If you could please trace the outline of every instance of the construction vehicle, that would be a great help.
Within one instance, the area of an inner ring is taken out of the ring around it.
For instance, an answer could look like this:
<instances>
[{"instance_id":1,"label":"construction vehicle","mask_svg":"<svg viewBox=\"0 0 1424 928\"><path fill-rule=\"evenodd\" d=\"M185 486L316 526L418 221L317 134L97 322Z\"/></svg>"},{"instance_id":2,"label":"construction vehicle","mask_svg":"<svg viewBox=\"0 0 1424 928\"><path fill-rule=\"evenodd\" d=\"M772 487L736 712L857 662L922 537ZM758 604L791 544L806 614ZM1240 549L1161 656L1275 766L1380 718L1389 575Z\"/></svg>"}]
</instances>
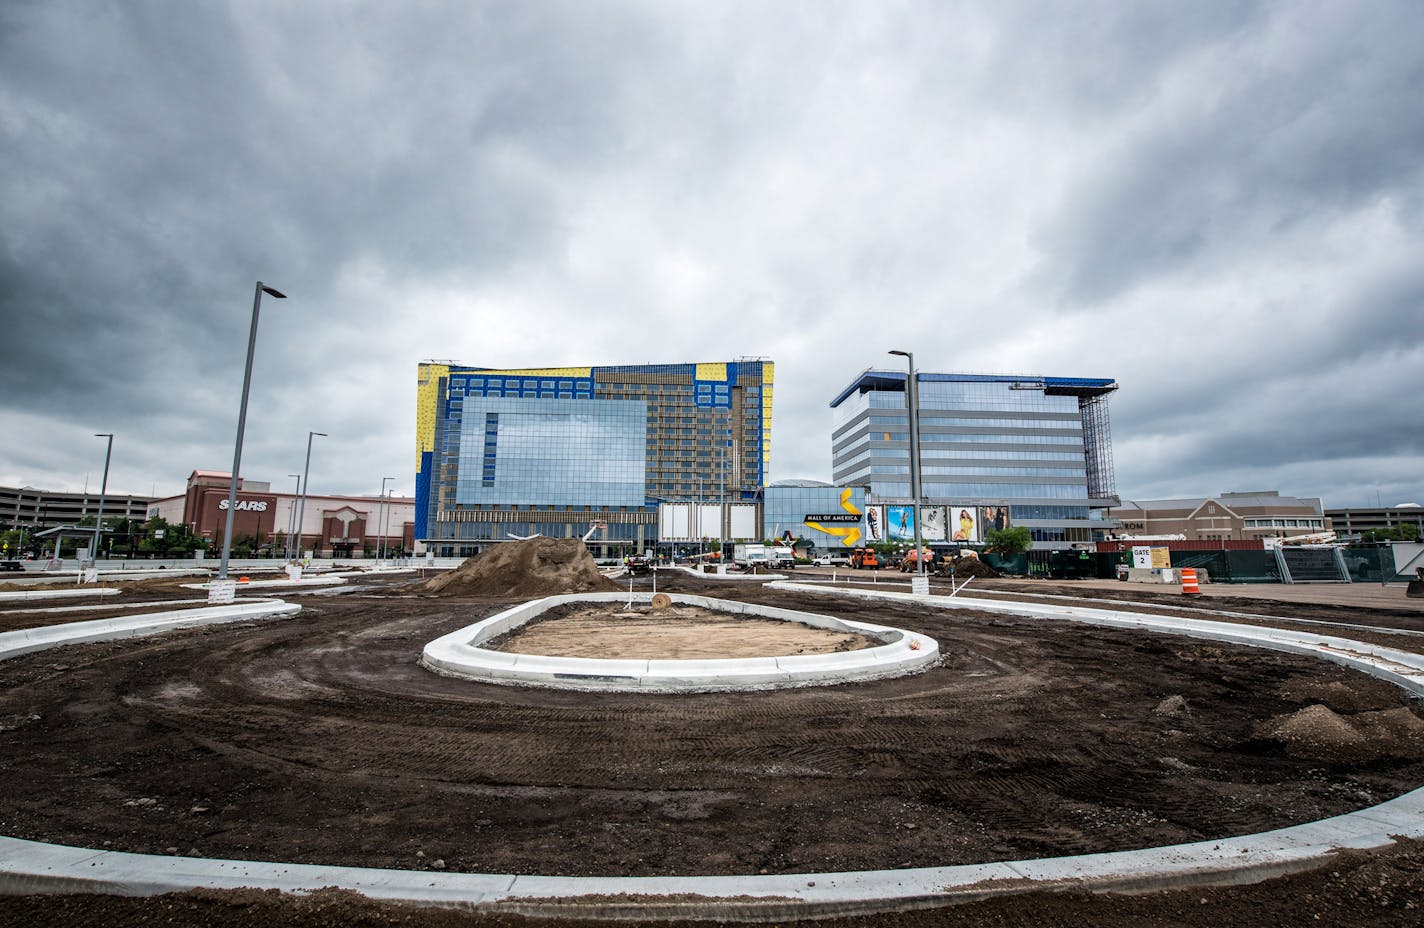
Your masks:
<instances>
[{"instance_id":1,"label":"construction vehicle","mask_svg":"<svg viewBox=\"0 0 1424 928\"><path fill-rule=\"evenodd\" d=\"M900 560L899 569L902 573L917 572L918 568L918 558L923 555L926 572L931 572L935 557L934 552L928 548L923 548L919 551L912 550L905 553Z\"/></svg>"},{"instance_id":2,"label":"construction vehicle","mask_svg":"<svg viewBox=\"0 0 1424 928\"><path fill-rule=\"evenodd\" d=\"M1333 531L1315 533L1273 538L1267 537L1263 539L1266 548L1278 547L1326 545L1335 544L1338 535Z\"/></svg>"},{"instance_id":3,"label":"construction vehicle","mask_svg":"<svg viewBox=\"0 0 1424 928\"><path fill-rule=\"evenodd\" d=\"M880 566L878 557L874 549L867 547L855 547L852 553L851 560L851 569L865 569L878 570Z\"/></svg>"}]
</instances>

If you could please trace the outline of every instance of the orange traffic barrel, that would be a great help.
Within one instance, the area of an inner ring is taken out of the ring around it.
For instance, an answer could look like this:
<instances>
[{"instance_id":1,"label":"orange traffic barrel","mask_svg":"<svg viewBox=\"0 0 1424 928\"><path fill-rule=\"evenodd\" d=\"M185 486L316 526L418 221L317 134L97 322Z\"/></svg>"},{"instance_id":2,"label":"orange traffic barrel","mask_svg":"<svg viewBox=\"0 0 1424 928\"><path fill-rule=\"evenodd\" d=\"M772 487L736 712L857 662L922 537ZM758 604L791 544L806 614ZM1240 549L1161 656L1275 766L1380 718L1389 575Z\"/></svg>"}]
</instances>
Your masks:
<instances>
[{"instance_id":1,"label":"orange traffic barrel","mask_svg":"<svg viewBox=\"0 0 1424 928\"><path fill-rule=\"evenodd\" d=\"M1181 579L1182 594L1193 595L1200 595L1200 590L1197 578L1197 571L1193 568L1184 568L1180 569Z\"/></svg>"}]
</instances>

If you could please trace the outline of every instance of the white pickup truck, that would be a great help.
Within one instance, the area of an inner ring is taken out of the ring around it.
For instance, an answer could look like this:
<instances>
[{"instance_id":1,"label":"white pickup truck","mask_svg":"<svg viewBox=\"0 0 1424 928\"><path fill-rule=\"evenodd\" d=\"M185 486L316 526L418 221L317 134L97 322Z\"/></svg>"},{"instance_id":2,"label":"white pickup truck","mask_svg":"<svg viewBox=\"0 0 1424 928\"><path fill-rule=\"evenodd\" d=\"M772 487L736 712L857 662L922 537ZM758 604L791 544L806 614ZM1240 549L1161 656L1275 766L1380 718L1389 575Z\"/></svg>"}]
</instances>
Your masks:
<instances>
[{"instance_id":1,"label":"white pickup truck","mask_svg":"<svg viewBox=\"0 0 1424 928\"><path fill-rule=\"evenodd\" d=\"M850 562L849 558L845 556L839 555L824 554L813 559L814 566L849 566Z\"/></svg>"}]
</instances>

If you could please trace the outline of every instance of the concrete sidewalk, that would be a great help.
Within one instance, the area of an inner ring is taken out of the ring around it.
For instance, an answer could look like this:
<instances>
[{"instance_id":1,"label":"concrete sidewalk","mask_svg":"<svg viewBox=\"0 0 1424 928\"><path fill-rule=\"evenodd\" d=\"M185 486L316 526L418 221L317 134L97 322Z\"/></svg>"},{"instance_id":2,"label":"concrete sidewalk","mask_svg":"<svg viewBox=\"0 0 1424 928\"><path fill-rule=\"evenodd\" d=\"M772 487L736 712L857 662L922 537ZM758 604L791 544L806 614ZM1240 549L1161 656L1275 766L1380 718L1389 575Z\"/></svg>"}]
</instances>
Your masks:
<instances>
[{"instance_id":1,"label":"concrete sidewalk","mask_svg":"<svg viewBox=\"0 0 1424 928\"><path fill-rule=\"evenodd\" d=\"M1097 595L1102 591L1158 594L1164 597L1180 597L1185 604L1197 599L1226 598L1264 600L1288 603L1350 606L1377 609L1398 609L1424 613L1424 599L1407 598L1405 583L1392 583L1384 587L1377 583L1243 584L1201 583L1201 597L1182 595L1177 584L1146 584L1104 579L1071 580L988 580L978 579L969 589L1006 590L1053 595Z\"/></svg>"}]
</instances>

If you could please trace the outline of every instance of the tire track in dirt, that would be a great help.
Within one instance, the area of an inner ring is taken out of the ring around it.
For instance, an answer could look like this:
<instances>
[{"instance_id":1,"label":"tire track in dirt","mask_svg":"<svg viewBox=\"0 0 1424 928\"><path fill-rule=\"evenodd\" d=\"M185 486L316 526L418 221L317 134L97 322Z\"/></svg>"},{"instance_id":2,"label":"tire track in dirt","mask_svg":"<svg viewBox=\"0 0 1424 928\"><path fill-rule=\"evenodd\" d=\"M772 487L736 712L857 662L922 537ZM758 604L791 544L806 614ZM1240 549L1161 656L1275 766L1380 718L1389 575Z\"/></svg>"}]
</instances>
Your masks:
<instances>
[{"instance_id":1,"label":"tire track in dirt","mask_svg":"<svg viewBox=\"0 0 1424 928\"><path fill-rule=\"evenodd\" d=\"M452 869L558 873L740 872L917 865L1126 848L1259 830L1365 804L1340 786L1366 776L1374 793L1401 790L1424 779L1424 764L1320 767L1250 740L1252 722L1300 706L1278 693L1287 681L1358 681L1364 678L1302 658L1056 623L841 604L822 598L739 587L738 598L911 628L939 638L947 654L943 666L917 676L809 691L673 696L580 693L471 684L427 673L414 664L425 641L506 607L503 601L437 602L390 597L332 598L290 621L73 650L62 672L45 671L56 651L0 669L0 719L34 705L42 719L0 734L0 772L13 786L0 811L10 833L137 850L193 841L208 855L410 867L415 848L438 849ZM1156 705L1177 693L1191 709L1178 717L1153 714ZM134 795L156 798L153 806L127 806Z\"/></svg>"}]
</instances>

